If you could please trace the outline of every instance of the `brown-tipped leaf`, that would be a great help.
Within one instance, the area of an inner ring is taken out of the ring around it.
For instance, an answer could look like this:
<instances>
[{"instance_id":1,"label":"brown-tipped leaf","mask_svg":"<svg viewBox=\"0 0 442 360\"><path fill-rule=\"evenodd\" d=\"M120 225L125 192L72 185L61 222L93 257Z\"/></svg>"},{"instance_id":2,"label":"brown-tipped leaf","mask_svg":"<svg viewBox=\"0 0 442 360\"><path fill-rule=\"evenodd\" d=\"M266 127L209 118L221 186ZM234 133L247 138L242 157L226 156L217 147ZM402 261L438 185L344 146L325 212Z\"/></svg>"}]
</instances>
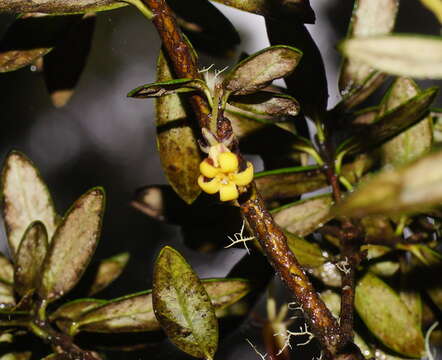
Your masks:
<instances>
[{"instance_id":1,"label":"brown-tipped leaf","mask_svg":"<svg viewBox=\"0 0 442 360\"><path fill-rule=\"evenodd\" d=\"M164 247L158 257L154 268L152 297L155 314L163 329L171 341L183 351L195 357L206 359L213 359L218 343L218 325L214 309L207 293L198 277L187 262L177 251L170 247Z\"/></svg>"},{"instance_id":2,"label":"brown-tipped leaf","mask_svg":"<svg viewBox=\"0 0 442 360\"><path fill-rule=\"evenodd\" d=\"M126 266L126 265L129 260L130 256L128 252L122 253L101 261L96 272L93 282L87 295L93 295L104 289L120 276Z\"/></svg>"},{"instance_id":3,"label":"brown-tipped leaf","mask_svg":"<svg viewBox=\"0 0 442 360\"><path fill-rule=\"evenodd\" d=\"M78 20L78 16L58 17L52 17L41 14L27 14L21 16L13 23L4 36L0 43L0 72L10 72L32 64L39 58L49 53L61 38L63 38L73 24ZM0 13L1 11L1 0L0 2Z\"/></svg>"},{"instance_id":4,"label":"brown-tipped leaf","mask_svg":"<svg viewBox=\"0 0 442 360\"><path fill-rule=\"evenodd\" d=\"M272 210L273 217L277 224L286 230L301 237L309 234L324 224L332 218L330 211L333 201L331 195L325 195L285 205L279 208Z\"/></svg>"},{"instance_id":5,"label":"brown-tipped leaf","mask_svg":"<svg viewBox=\"0 0 442 360\"><path fill-rule=\"evenodd\" d=\"M45 82L53 104L57 108L65 106L73 95L76 86L86 65L88 56L91 48L95 25L95 14L89 13L84 16L82 20L71 26L68 33L57 45L53 51L44 57L44 64L43 66Z\"/></svg>"},{"instance_id":6,"label":"brown-tipped leaf","mask_svg":"<svg viewBox=\"0 0 442 360\"><path fill-rule=\"evenodd\" d=\"M142 85L130 91L127 96L135 98L149 98L160 97L175 94L192 92L197 91L203 92L207 90L207 87L203 81L198 79L174 79L176 80L171 80Z\"/></svg>"},{"instance_id":7,"label":"brown-tipped leaf","mask_svg":"<svg viewBox=\"0 0 442 360\"><path fill-rule=\"evenodd\" d=\"M357 38L390 33L394 26L399 4L399 0L357 0L355 3L347 37L350 38ZM351 59L346 59L342 65L339 83L340 90L343 95L354 96L352 93L367 87L367 80L373 76L377 77L381 74L373 74L375 70L364 64ZM371 92L377 89L372 86Z\"/></svg>"},{"instance_id":8,"label":"brown-tipped leaf","mask_svg":"<svg viewBox=\"0 0 442 360\"><path fill-rule=\"evenodd\" d=\"M438 79L442 79L442 39L438 37L415 35L392 35L388 36L377 36L361 38L356 38L343 41L339 47L341 52L352 60L360 62L379 70L394 75L426 79L424 78Z\"/></svg>"},{"instance_id":9,"label":"brown-tipped leaf","mask_svg":"<svg viewBox=\"0 0 442 360\"><path fill-rule=\"evenodd\" d=\"M373 177L345 199L339 206L334 209L335 214L357 217L363 217L369 215L390 214L413 213L429 209L442 203L442 169L440 165L442 162L442 150L425 156L410 164L393 170L386 170Z\"/></svg>"},{"instance_id":10,"label":"brown-tipped leaf","mask_svg":"<svg viewBox=\"0 0 442 360\"><path fill-rule=\"evenodd\" d=\"M19 13L31 12L40 13L53 14L58 15L72 13L81 13L105 11L111 10L128 5L122 2L114 0L35 0L31 1L27 0L0 0L0 12Z\"/></svg>"},{"instance_id":11,"label":"brown-tipped leaf","mask_svg":"<svg viewBox=\"0 0 442 360\"><path fill-rule=\"evenodd\" d=\"M432 126L431 117L427 116L426 118L384 144L381 148L381 160L384 165L401 165L415 159L429 151L432 145ZM410 99L419 94L420 90L416 83L412 80L408 78L398 78L392 85L384 98L380 107L379 114L381 116L391 110L401 105Z\"/></svg>"},{"instance_id":12,"label":"brown-tipped leaf","mask_svg":"<svg viewBox=\"0 0 442 360\"><path fill-rule=\"evenodd\" d=\"M16 255L14 279L14 287L18 294L23 295L37 288L41 273L43 262L47 253L48 245L48 237L46 229L43 223L38 221L31 224L26 231L21 242Z\"/></svg>"},{"instance_id":13,"label":"brown-tipped leaf","mask_svg":"<svg viewBox=\"0 0 442 360\"><path fill-rule=\"evenodd\" d=\"M366 273L358 282L356 287L355 302L355 307L359 315L369 329L385 346L399 353L408 357L420 358L424 352L424 339L420 328L397 293L379 278L370 273Z\"/></svg>"},{"instance_id":14,"label":"brown-tipped leaf","mask_svg":"<svg viewBox=\"0 0 442 360\"><path fill-rule=\"evenodd\" d=\"M0 254L0 281L11 285L13 283L14 279L14 270L13 266L11 262L6 256L1 253Z\"/></svg>"},{"instance_id":15,"label":"brown-tipped leaf","mask_svg":"<svg viewBox=\"0 0 442 360\"><path fill-rule=\"evenodd\" d=\"M302 56L302 52L295 48L282 45L269 47L247 58L234 67L224 80L223 87L229 92L234 95L244 95L254 93L270 84L274 80L288 75L294 71Z\"/></svg>"},{"instance_id":16,"label":"brown-tipped leaf","mask_svg":"<svg viewBox=\"0 0 442 360\"><path fill-rule=\"evenodd\" d=\"M37 169L25 155L19 152L15 151L9 154L3 167L2 180L3 206L3 215L5 220L6 230L8 237L8 242L12 253L15 254L25 231L31 223L38 220L44 224L48 233L48 239L52 239L51 238L56 229L57 217L51 196Z\"/></svg>"},{"instance_id":17,"label":"brown-tipped leaf","mask_svg":"<svg viewBox=\"0 0 442 360\"><path fill-rule=\"evenodd\" d=\"M190 121L179 95L172 95L164 97L158 98L156 103L157 119L157 145L159 150L161 163L166 176L171 186L182 199L190 204L197 198L201 191L197 183L197 179L200 173L199 168L201 157L198 145L192 129ZM162 82L172 80L171 72L168 64L162 53L160 53L157 68L157 81Z\"/></svg>"},{"instance_id":18,"label":"brown-tipped leaf","mask_svg":"<svg viewBox=\"0 0 442 360\"><path fill-rule=\"evenodd\" d=\"M54 301L69 291L77 284L89 263L95 251L99 239L104 208L105 197L104 192L101 188L93 188L78 199L73 205L57 229L52 241L46 258L43 267L41 282L38 293L41 297L49 301Z\"/></svg>"}]
</instances>

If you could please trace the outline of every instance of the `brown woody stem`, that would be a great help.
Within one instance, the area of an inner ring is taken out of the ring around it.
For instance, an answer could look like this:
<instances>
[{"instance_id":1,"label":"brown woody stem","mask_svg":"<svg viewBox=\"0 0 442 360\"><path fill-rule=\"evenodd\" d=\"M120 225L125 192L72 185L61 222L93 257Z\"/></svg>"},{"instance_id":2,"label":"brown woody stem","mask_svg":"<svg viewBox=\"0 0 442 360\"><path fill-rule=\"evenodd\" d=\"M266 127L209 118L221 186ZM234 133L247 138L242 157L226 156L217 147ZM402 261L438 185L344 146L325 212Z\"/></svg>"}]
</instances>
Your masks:
<instances>
[{"instance_id":1,"label":"brown woody stem","mask_svg":"<svg viewBox=\"0 0 442 360\"><path fill-rule=\"evenodd\" d=\"M317 293L304 270L288 247L286 237L282 230L275 223L271 215L267 210L253 182L247 192L241 198L240 205L243 216L247 219L254 236L258 239L270 262L281 278L292 291L298 303L302 306L311 330L318 340L326 357L331 357L337 354L342 342L341 330L339 325ZM177 76L184 78L200 78L196 61L191 49L182 34L171 10L164 0L142 0L154 14L153 22L162 40L164 49ZM190 100L200 127L208 127L208 117L210 112L205 99L199 96L192 96ZM221 117L218 122L218 137L227 138L232 132L229 120Z\"/></svg>"}]
</instances>

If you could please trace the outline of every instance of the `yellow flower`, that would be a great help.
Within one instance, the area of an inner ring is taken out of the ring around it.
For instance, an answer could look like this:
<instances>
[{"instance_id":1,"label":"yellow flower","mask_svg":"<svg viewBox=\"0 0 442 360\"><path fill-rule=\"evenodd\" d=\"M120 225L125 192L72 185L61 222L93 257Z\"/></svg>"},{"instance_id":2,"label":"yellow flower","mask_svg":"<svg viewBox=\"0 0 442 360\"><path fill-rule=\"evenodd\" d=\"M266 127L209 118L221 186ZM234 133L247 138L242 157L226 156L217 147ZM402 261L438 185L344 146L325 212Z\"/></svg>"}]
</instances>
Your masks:
<instances>
[{"instance_id":1,"label":"yellow flower","mask_svg":"<svg viewBox=\"0 0 442 360\"><path fill-rule=\"evenodd\" d=\"M201 174L198 179L198 184L206 193L213 194L219 192L221 201L229 201L237 199L239 195L238 186L244 186L250 183L253 179L253 165L249 162L247 162L247 168L239 173L239 163L237 155L227 150L220 152L220 147L216 146L212 146L209 152L209 157L203 160L200 165L200 170Z\"/></svg>"}]
</instances>

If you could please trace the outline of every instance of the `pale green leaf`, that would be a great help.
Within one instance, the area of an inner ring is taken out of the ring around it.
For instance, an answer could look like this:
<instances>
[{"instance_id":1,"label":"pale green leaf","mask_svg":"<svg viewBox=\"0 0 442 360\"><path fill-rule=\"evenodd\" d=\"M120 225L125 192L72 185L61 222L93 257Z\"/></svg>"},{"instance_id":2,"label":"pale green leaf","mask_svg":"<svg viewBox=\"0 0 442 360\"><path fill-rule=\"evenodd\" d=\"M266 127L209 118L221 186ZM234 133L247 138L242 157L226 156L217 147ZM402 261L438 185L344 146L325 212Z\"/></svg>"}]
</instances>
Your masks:
<instances>
[{"instance_id":1,"label":"pale green leaf","mask_svg":"<svg viewBox=\"0 0 442 360\"><path fill-rule=\"evenodd\" d=\"M391 35L389 36L377 36L351 39L343 41L339 47L341 52L352 60L362 63L384 72L394 75L425 79L425 78L438 79L442 79L442 38L436 37L417 35Z\"/></svg>"},{"instance_id":2,"label":"pale green leaf","mask_svg":"<svg viewBox=\"0 0 442 360\"><path fill-rule=\"evenodd\" d=\"M39 284L42 267L43 262L47 253L48 245L48 237L46 229L43 223L38 221L31 224L26 231L21 242L16 255L14 279L14 289L22 296L28 292L36 289Z\"/></svg>"},{"instance_id":3,"label":"pale green leaf","mask_svg":"<svg viewBox=\"0 0 442 360\"><path fill-rule=\"evenodd\" d=\"M254 93L270 84L273 80L287 76L293 71L299 62L302 56L302 52L295 48L281 45L277 45L264 49L242 61L233 68L225 78L223 82L224 89L233 95L244 95Z\"/></svg>"},{"instance_id":4,"label":"pale green leaf","mask_svg":"<svg viewBox=\"0 0 442 360\"><path fill-rule=\"evenodd\" d=\"M170 247L164 247L158 257L154 267L152 301L155 314L163 329L173 343L186 353L199 358L212 359L216 351L218 343L218 325L214 309L207 293L199 279L190 266L178 252Z\"/></svg>"},{"instance_id":5,"label":"pale green leaf","mask_svg":"<svg viewBox=\"0 0 442 360\"><path fill-rule=\"evenodd\" d=\"M408 357L420 358L424 352L424 339L420 328L397 293L379 278L368 272L357 283L355 295L355 307L360 317L371 332L387 347L399 353Z\"/></svg>"},{"instance_id":6,"label":"pale green leaf","mask_svg":"<svg viewBox=\"0 0 442 360\"><path fill-rule=\"evenodd\" d=\"M2 180L3 206L3 212L9 244L11 250L14 255L17 251L21 240L25 231L30 224L35 221L41 221L46 227L48 234L48 239L50 239L55 231L57 223L57 217L51 196L37 169L25 155L16 151L12 151L8 156L3 167Z\"/></svg>"},{"instance_id":7,"label":"pale green leaf","mask_svg":"<svg viewBox=\"0 0 442 360\"><path fill-rule=\"evenodd\" d=\"M14 279L13 280L14 274L14 270L13 266L11 262L6 256L1 253L0 254L0 281L6 283L10 285L13 283Z\"/></svg>"},{"instance_id":8,"label":"pale green leaf","mask_svg":"<svg viewBox=\"0 0 442 360\"><path fill-rule=\"evenodd\" d=\"M57 229L49 248L47 256L44 262L41 278L41 283L38 292L41 297L48 301L54 301L69 291L77 284L89 263L95 251L100 236L101 226L104 209L105 196L102 188L93 188L78 199L72 206Z\"/></svg>"},{"instance_id":9,"label":"pale green leaf","mask_svg":"<svg viewBox=\"0 0 442 360\"><path fill-rule=\"evenodd\" d=\"M128 97L139 98L151 98L165 96L175 94L192 92L197 91L203 92L208 91L206 84L202 80L196 79L176 79L172 80L158 82L142 85L130 91L127 95Z\"/></svg>"}]
</instances>

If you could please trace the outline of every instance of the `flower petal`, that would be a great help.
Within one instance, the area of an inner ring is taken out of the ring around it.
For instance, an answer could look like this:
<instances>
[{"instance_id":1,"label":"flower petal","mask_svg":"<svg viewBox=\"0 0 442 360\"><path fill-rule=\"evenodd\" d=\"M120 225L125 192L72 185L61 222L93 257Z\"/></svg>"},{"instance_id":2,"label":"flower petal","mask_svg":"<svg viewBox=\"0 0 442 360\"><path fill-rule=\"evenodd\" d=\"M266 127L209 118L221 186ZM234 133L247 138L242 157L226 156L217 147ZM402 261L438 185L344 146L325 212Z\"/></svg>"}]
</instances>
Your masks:
<instances>
[{"instance_id":1,"label":"flower petal","mask_svg":"<svg viewBox=\"0 0 442 360\"><path fill-rule=\"evenodd\" d=\"M223 201L229 201L237 199L239 195L238 190L236 186L233 182L229 182L228 184L221 184L219 189L220 195L220 200Z\"/></svg>"},{"instance_id":2,"label":"flower petal","mask_svg":"<svg viewBox=\"0 0 442 360\"><path fill-rule=\"evenodd\" d=\"M204 192L208 193L209 194L214 194L220 190L220 186L219 179L215 178L211 180L206 182L204 177L205 176L201 175L198 178L198 184Z\"/></svg>"},{"instance_id":3,"label":"flower petal","mask_svg":"<svg viewBox=\"0 0 442 360\"><path fill-rule=\"evenodd\" d=\"M239 163L238 164L238 159L237 155L231 152L224 152L219 155L218 160L220 165L221 171L225 172L223 173L228 173L237 171Z\"/></svg>"},{"instance_id":4,"label":"flower petal","mask_svg":"<svg viewBox=\"0 0 442 360\"><path fill-rule=\"evenodd\" d=\"M253 179L254 171L252 163L248 162L247 163L247 168L243 171L233 175L233 180L236 185L240 186L244 186L249 184Z\"/></svg>"},{"instance_id":5,"label":"flower petal","mask_svg":"<svg viewBox=\"0 0 442 360\"><path fill-rule=\"evenodd\" d=\"M208 159L206 157L200 164L200 171L203 176L210 178L214 178L220 171L220 169L215 167L209 163Z\"/></svg>"}]
</instances>

